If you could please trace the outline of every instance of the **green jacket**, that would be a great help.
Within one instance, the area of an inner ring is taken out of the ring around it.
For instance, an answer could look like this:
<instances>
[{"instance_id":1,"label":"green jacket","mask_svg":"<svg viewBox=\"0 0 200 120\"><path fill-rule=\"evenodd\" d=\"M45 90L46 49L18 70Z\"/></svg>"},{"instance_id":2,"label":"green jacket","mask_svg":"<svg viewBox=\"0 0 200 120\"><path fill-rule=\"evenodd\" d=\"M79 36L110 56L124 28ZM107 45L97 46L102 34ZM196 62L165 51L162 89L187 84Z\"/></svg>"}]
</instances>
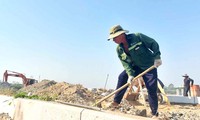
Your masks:
<instances>
[{"instance_id":1,"label":"green jacket","mask_svg":"<svg viewBox=\"0 0 200 120\"><path fill-rule=\"evenodd\" d=\"M135 72L133 68L133 66L137 66L143 70L145 70L152 66L154 64L154 60L156 59L160 59L161 52L160 54L160 52L158 43L153 39L141 33L138 33L134 34L128 34L126 38L129 46L129 54L128 56L125 52L122 44L119 44L117 47L117 52L118 56L121 61L122 64L126 71L129 76L135 76Z\"/></svg>"}]
</instances>

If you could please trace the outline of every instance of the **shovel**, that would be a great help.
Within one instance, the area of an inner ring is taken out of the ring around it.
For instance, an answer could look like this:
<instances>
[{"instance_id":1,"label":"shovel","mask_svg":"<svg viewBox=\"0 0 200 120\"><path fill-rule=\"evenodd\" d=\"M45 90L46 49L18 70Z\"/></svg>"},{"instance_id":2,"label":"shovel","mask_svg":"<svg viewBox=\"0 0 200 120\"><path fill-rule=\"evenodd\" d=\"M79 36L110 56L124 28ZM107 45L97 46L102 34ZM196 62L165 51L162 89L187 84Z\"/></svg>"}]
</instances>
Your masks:
<instances>
[{"instance_id":1,"label":"shovel","mask_svg":"<svg viewBox=\"0 0 200 120\"><path fill-rule=\"evenodd\" d=\"M132 82L143 76L145 74L155 68L157 67L153 65L154 66L152 66L146 70L135 77L134 78L130 84L129 82L125 84L121 87L114 91L108 95L104 97L100 100L96 102L93 106L102 107L101 104L101 102L107 99L118 92L130 85L132 84Z\"/></svg>"},{"instance_id":2,"label":"shovel","mask_svg":"<svg viewBox=\"0 0 200 120\"><path fill-rule=\"evenodd\" d=\"M143 104L145 108L143 111L146 116L147 114L147 107L145 97L142 89L141 78L138 78L139 85L141 93L143 100Z\"/></svg>"},{"instance_id":3,"label":"shovel","mask_svg":"<svg viewBox=\"0 0 200 120\"><path fill-rule=\"evenodd\" d=\"M140 84L141 84L141 86L144 86L145 84L142 78L143 77L140 77L141 81L140 80L141 83L139 83L139 77L138 80L133 81L131 85L129 87L123 98L124 99L128 100L129 101L136 101L138 99L139 95L139 91L141 90ZM133 86L137 87L137 88L136 92L133 88Z\"/></svg>"},{"instance_id":4,"label":"shovel","mask_svg":"<svg viewBox=\"0 0 200 120\"><path fill-rule=\"evenodd\" d=\"M160 84L161 83L157 82L158 86L159 89L164 96L163 96L165 101L166 101L169 106L171 105L169 100L164 90Z\"/></svg>"}]
</instances>

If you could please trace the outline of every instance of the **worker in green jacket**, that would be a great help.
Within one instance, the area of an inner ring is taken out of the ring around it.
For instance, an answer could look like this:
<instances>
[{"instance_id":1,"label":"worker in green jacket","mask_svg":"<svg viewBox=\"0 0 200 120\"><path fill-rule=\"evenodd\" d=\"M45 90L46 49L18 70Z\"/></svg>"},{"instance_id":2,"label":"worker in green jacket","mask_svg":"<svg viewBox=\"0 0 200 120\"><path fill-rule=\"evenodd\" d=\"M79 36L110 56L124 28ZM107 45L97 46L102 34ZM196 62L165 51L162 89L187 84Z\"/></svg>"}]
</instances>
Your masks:
<instances>
[{"instance_id":1,"label":"worker in green jacket","mask_svg":"<svg viewBox=\"0 0 200 120\"><path fill-rule=\"evenodd\" d=\"M125 70L119 75L118 80L117 89L119 88L128 82L132 81L134 77L138 75L153 65L157 67L161 65L162 63L160 55L161 55L158 43L153 39L141 33L129 34L125 34L129 32L128 31L123 29L120 25L116 25L112 27L111 26L110 33L108 39L109 40L113 39L112 40L116 43L118 44L117 49L118 58L119 58ZM151 110L153 117L157 117L158 115L158 111L157 113L158 108L157 85L157 78L158 80L157 72L157 68L155 68L144 75L143 77L146 87L148 91L148 98ZM115 94L114 101L110 104L113 106L118 106L120 103L126 91L127 87Z\"/></svg>"}]
</instances>

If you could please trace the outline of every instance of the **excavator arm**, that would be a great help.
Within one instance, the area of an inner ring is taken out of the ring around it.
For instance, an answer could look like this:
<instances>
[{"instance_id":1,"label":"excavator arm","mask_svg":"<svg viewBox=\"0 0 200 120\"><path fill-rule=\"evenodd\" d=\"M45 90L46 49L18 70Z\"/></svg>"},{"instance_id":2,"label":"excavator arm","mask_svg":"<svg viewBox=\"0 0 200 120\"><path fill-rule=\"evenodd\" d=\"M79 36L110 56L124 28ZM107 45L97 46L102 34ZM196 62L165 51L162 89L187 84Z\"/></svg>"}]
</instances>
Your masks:
<instances>
[{"instance_id":1,"label":"excavator arm","mask_svg":"<svg viewBox=\"0 0 200 120\"><path fill-rule=\"evenodd\" d=\"M3 78L3 82L7 82L8 80L8 76L19 77L21 77L23 81L23 85L26 86L28 85L29 81L25 76L24 74L12 71L6 70L4 73Z\"/></svg>"}]
</instances>

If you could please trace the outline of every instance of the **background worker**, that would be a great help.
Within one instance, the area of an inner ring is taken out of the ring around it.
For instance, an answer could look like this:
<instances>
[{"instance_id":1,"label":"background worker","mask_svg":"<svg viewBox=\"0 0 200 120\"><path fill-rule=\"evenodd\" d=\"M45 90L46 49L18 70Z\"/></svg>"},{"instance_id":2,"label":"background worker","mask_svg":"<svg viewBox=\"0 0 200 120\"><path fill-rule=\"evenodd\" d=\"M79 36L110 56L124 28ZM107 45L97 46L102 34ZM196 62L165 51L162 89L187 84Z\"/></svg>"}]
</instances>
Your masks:
<instances>
[{"instance_id":1,"label":"background worker","mask_svg":"<svg viewBox=\"0 0 200 120\"><path fill-rule=\"evenodd\" d=\"M160 52L158 43L153 39L141 33L131 34L124 34L129 32L128 31L123 29L120 25L116 25L110 28L110 34L108 40L112 39L114 42L118 44L117 49L117 53L120 60L125 70L119 75L118 80L117 89L119 88L128 82L132 81L134 77L141 73L153 65L157 67L161 65L162 63L161 59L160 58L161 53ZM158 108L157 83L157 69L155 68L144 75L143 77L146 87L148 91L148 97L151 110L153 117L157 117L158 115L158 111L157 113ZM110 105L116 106L120 103L126 91L127 87L115 94L114 100L112 104Z\"/></svg>"},{"instance_id":2,"label":"background worker","mask_svg":"<svg viewBox=\"0 0 200 120\"><path fill-rule=\"evenodd\" d=\"M184 76L183 74L184 80L183 79L184 83L184 94L182 95L187 96L188 96L188 91L190 94L190 86L192 86L194 82L194 80L190 78L189 77L186 73Z\"/></svg>"}]
</instances>

